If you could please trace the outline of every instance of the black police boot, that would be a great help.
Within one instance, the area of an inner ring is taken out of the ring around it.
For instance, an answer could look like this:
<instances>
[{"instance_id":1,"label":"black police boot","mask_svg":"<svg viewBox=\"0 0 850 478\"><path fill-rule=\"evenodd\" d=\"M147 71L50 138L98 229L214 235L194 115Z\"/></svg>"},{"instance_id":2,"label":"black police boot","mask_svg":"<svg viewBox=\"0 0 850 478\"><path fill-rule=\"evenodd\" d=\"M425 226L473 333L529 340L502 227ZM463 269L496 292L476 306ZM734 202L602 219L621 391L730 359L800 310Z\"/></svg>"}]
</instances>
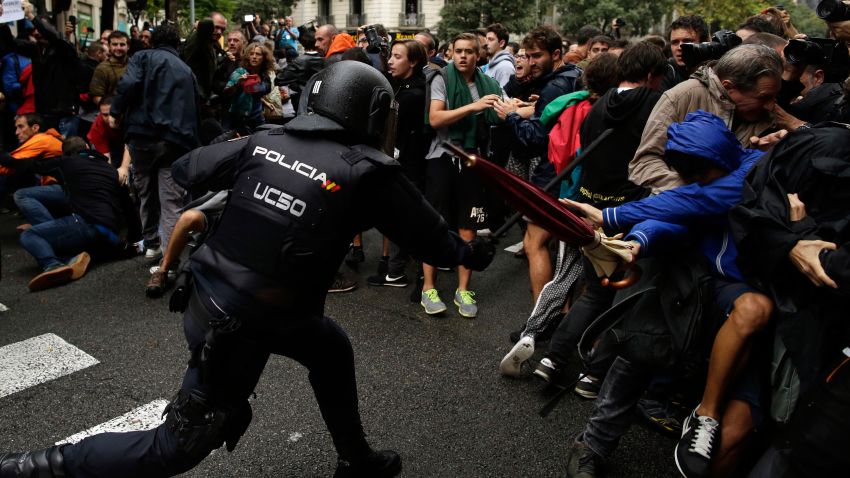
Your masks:
<instances>
[{"instance_id":1,"label":"black police boot","mask_svg":"<svg viewBox=\"0 0 850 478\"><path fill-rule=\"evenodd\" d=\"M70 476L64 471L63 457L61 453L61 446L55 446L44 450L21 453L0 453L0 478L60 478Z\"/></svg>"},{"instance_id":2,"label":"black police boot","mask_svg":"<svg viewBox=\"0 0 850 478\"><path fill-rule=\"evenodd\" d=\"M350 460L339 459L334 478L386 478L393 477L399 474L402 468L401 459L399 455L393 451L389 450L374 451L370 450L368 454L357 459Z\"/></svg>"}]
</instances>

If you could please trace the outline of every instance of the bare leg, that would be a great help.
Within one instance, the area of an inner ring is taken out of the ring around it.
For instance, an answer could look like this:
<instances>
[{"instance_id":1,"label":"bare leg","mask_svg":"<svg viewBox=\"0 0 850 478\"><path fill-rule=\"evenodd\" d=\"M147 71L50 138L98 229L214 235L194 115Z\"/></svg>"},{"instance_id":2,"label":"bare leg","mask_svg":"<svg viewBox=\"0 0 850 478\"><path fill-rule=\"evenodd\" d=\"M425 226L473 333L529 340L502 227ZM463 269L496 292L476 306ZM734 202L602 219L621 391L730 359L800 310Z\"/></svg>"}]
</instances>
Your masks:
<instances>
[{"instance_id":1,"label":"bare leg","mask_svg":"<svg viewBox=\"0 0 850 478\"><path fill-rule=\"evenodd\" d=\"M760 293L745 293L736 299L732 311L716 336L711 353L707 380L701 404L696 411L698 415L721 419L722 405L728 386L736 376L735 372L744 368L746 364L746 354L750 346L749 339L751 335L760 330L768 323L774 306L770 299Z\"/></svg>"},{"instance_id":2,"label":"bare leg","mask_svg":"<svg viewBox=\"0 0 850 478\"><path fill-rule=\"evenodd\" d=\"M528 259L529 267L529 274L532 292L532 299L535 303L544 285L552 279L553 273L552 264L548 246L548 242L551 237L550 233L544 229L532 223L528 223L527 229L523 240L525 252Z\"/></svg>"},{"instance_id":3,"label":"bare leg","mask_svg":"<svg viewBox=\"0 0 850 478\"><path fill-rule=\"evenodd\" d=\"M725 408L721 424L720 447L712 463L712 476L719 477L732 476L736 469L741 453L747 445L747 440L753 431L754 425L749 403L738 400L731 400Z\"/></svg>"},{"instance_id":4,"label":"bare leg","mask_svg":"<svg viewBox=\"0 0 850 478\"><path fill-rule=\"evenodd\" d=\"M383 237L382 256L382 257L386 257L390 256L390 242L391 242L387 237Z\"/></svg>"},{"instance_id":5,"label":"bare leg","mask_svg":"<svg viewBox=\"0 0 850 478\"><path fill-rule=\"evenodd\" d=\"M425 263L423 263L423 277L424 277L422 290L423 292L435 288L436 271L437 269L435 267Z\"/></svg>"},{"instance_id":6,"label":"bare leg","mask_svg":"<svg viewBox=\"0 0 850 478\"><path fill-rule=\"evenodd\" d=\"M458 269L458 290L464 291L469 289L468 288L472 273L471 269L469 269L459 264ZM459 229L459 234L461 238L468 242L473 240L476 236L476 231L473 229Z\"/></svg>"}]
</instances>

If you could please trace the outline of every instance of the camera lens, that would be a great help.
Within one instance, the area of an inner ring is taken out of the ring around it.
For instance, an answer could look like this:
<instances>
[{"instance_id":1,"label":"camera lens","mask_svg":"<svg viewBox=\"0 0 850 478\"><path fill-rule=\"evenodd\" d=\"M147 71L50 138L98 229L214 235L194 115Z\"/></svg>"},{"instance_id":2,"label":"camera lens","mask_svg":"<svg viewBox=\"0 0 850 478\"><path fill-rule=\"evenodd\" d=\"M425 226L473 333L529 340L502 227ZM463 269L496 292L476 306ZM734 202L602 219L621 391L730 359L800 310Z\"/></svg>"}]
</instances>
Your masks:
<instances>
[{"instance_id":1,"label":"camera lens","mask_svg":"<svg viewBox=\"0 0 850 478\"><path fill-rule=\"evenodd\" d=\"M816 9L817 15L826 22L836 22L850 20L850 7L839 0L823 0L817 5Z\"/></svg>"}]
</instances>

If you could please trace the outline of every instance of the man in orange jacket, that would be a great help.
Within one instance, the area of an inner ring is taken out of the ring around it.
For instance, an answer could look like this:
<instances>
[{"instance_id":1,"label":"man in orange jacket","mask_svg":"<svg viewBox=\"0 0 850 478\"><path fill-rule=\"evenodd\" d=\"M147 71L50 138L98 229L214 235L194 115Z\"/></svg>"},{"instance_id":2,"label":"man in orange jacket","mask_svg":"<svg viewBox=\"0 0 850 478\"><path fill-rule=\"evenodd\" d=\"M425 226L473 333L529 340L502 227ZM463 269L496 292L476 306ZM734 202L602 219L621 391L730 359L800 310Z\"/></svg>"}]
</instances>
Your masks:
<instances>
[{"instance_id":1,"label":"man in orange jacket","mask_svg":"<svg viewBox=\"0 0 850 478\"><path fill-rule=\"evenodd\" d=\"M62 188L54 177L42 175L39 179L38 185L18 189L14 194L15 203L29 224L35 224L51 220L55 214L64 215L69 212L68 200ZM16 116L15 121L15 130L20 146L9 154L16 160L27 160L42 159L62 156L62 149L63 137L54 129L49 129L43 132L44 124L43 118L35 112ZM8 177L16 177L15 183L21 184L22 176L15 176L15 169L0 166L0 175ZM22 229L28 228L25 224Z\"/></svg>"}]
</instances>

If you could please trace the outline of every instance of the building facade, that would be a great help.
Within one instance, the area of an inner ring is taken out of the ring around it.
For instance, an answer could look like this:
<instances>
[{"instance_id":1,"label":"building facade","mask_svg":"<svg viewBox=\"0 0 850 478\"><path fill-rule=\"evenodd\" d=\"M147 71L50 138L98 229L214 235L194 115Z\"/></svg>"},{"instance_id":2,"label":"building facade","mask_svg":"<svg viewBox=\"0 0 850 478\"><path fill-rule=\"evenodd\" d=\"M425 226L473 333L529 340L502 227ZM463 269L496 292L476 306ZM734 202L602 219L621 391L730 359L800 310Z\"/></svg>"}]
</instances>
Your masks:
<instances>
[{"instance_id":1,"label":"building facade","mask_svg":"<svg viewBox=\"0 0 850 478\"><path fill-rule=\"evenodd\" d=\"M436 32L436 26L440 19L439 13L446 0L300 0L293 9L292 16L295 24L300 25L313 21L318 25L331 23L341 30L354 31L360 26L379 23L385 26L388 31L404 34L410 34L427 29Z\"/></svg>"}]
</instances>

